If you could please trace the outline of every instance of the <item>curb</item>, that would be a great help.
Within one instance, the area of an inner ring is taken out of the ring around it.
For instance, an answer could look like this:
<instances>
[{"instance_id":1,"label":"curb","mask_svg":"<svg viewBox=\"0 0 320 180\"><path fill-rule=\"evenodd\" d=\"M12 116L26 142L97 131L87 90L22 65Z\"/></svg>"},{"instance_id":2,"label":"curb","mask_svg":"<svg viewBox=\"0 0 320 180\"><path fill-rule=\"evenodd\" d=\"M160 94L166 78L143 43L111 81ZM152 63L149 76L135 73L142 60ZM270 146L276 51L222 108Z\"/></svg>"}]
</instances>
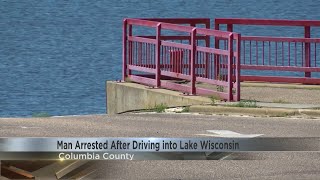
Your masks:
<instances>
[{"instance_id":1,"label":"curb","mask_svg":"<svg viewBox=\"0 0 320 180\"><path fill-rule=\"evenodd\" d=\"M314 117L320 117L320 110L313 110L311 109L305 110L306 109L302 110L299 111L301 115L306 115Z\"/></svg>"},{"instance_id":2,"label":"curb","mask_svg":"<svg viewBox=\"0 0 320 180\"><path fill-rule=\"evenodd\" d=\"M276 88L293 89L301 89L316 90L320 90L320 86L318 85L313 85L295 84L286 84L274 83L270 83L252 82L241 82L241 87L263 87Z\"/></svg>"},{"instance_id":3,"label":"curb","mask_svg":"<svg viewBox=\"0 0 320 180\"><path fill-rule=\"evenodd\" d=\"M314 117L320 117L320 110L316 110L310 109L307 110L303 109L295 109L275 108L253 108L233 107L218 106L202 105L194 105L189 107L189 112L193 112L209 114L231 114L252 115L260 116L281 117L291 116L302 115L306 115Z\"/></svg>"}]
</instances>

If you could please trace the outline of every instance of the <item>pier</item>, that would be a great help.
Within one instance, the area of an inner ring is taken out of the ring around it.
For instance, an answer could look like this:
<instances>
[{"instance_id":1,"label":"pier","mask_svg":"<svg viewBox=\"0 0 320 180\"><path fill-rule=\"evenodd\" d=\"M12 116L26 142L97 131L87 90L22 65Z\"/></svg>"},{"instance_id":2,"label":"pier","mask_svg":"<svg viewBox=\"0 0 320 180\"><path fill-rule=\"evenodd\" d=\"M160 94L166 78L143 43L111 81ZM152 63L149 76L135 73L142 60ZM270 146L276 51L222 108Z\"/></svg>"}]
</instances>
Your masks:
<instances>
[{"instance_id":1,"label":"pier","mask_svg":"<svg viewBox=\"0 0 320 180\"><path fill-rule=\"evenodd\" d=\"M320 85L320 76L316 74L320 72L319 49L320 38L315 38L312 33L311 28L320 26L320 21L310 20L249 19L231 18L217 18L213 20L206 18L169 18L147 19L136 19L128 18L123 21L123 61L122 82L132 82L128 83L116 83L108 82L107 89L107 110L110 114L140 109L147 109L158 104L164 103L170 106L181 106L207 103L211 100L204 98L213 96L226 101L241 101L241 94L247 94L241 91L241 82L256 82L313 85ZM300 37L289 37L285 33L281 36L266 36L265 34L247 35L251 32L233 32L241 26L299 28L304 32Z\"/></svg>"}]
</instances>

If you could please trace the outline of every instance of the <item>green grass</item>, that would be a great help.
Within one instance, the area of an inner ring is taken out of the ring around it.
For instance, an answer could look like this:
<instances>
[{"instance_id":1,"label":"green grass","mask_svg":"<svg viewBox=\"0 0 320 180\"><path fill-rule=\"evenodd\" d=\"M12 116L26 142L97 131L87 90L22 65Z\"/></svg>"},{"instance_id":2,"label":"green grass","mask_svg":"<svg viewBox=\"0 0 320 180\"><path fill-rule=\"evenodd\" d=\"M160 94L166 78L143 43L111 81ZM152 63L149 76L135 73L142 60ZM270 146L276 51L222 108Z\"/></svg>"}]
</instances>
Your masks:
<instances>
[{"instance_id":1,"label":"green grass","mask_svg":"<svg viewBox=\"0 0 320 180\"><path fill-rule=\"evenodd\" d=\"M51 117L51 115L50 115L46 112L40 112L36 113L34 113L33 112L32 117Z\"/></svg>"},{"instance_id":2,"label":"green grass","mask_svg":"<svg viewBox=\"0 0 320 180\"><path fill-rule=\"evenodd\" d=\"M187 106L186 108L185 106L181 112L183 113L184 112L189 112L190 110L191 109Z\"/></svg>"},{"instance_id":3,"label":"green grass","mask_svg":"<svg viewBox=\"0 0 320 180\"><path fill-rule=\"evenodd\" d=\"M274 102L272 103L280 103L282 104L289 103L281 99L276 99L272 101Z\"/></svg>"},{"instance_id":4,"label":"green grass","mask_svg":"<svg viewBox=\"0 0 320 180\"><path fill-rule=\"evenodd\" d=\"M220 100L221 100L221 98L217 96L211 95L213 96L209 96L209 97L211 101L211 105L215 105L215 101Z\"/></svg>"},{"instance_id":5,"label":"green grass","mask_svg":"<svg viewBox=\"0 0 320 180\"><path fill-rule=\"evenodd\" d=\"M154 111L158 113L165 112L165 108L166 109L169 107L165 104L161 103L161 104L154 105L156 106L152 109L156 110Z\"/></svg>"},{"instance_id":6,"label":"green grass","mask_svg":"<svg viewBox=\"0 0 320 180\"><path fill-rule=\"evenodd\" d=\"M235 104L231 104L227 106L232 107L239 107L252 108L256 108L258 107L256 103L256 100L241 100L241 101Z\"/></svg>"}]
</instances>

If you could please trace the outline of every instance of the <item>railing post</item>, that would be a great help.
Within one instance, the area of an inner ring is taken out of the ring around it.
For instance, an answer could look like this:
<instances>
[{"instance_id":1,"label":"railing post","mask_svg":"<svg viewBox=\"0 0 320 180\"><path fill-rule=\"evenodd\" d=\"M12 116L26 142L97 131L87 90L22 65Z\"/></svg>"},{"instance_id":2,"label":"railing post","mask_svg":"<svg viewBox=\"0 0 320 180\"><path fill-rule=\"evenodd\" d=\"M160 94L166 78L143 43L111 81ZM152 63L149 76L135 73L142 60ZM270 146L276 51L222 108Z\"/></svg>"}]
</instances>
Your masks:
<instances>
[{"instance_id":1,"label":"railing post","mask_svg":"<svg viewBox=\"0 0 320 180\"><path fill-rule=\"evenodd\" d=\"M227 31L232 32L233 32L233 24L227 24Z\"/></svg>"},{"instance_id":2,"label":"railing post","mask_svg":"<svg viewBox=\"0 0 320 180\"><path fill-rule=\"evenodd\" d=\"M305 62L304 66L306 67L310 67L311 66L310 57L310 43L305 43ZM304 37L306 38L310 38L310 26L305 26L304 29L305 27L305 32L303 33L305 33ZM305 77L311 77L311 72L305 72Z\"/></svg>"},{"instance_id":3,"label":"railing post","mask_svg":"<svg viewBox=\"0 0 320 180\"><path fill-rule=\"evenodd\" d=\"M128 44L129 42L129 47L128 52L129 50L128 54L129 52L129 60L128 58L129 63L127 64L132 65L132 57L133 59L132 54L132 42L129 41ZM129 28L129 36L132 36L132 26L130 23ZM132 72L129 68L128 72L128 76L129 76L133 73Z\"/></svg>"},{"instance_id":4,"label":"railing post","mask_svg":"<svg viewBox=\"0 0 320 180\"><path fill-rule=\"evenodd\" d=\"M229 36L228 41L228 53L229 51L228 58L228 101L232 101L233 99L232 88L233 90L233 80L232 82L233 76L233 34L232 32Z\"/></svg>"},{"instance_id":5,"label":"railing post","mask_svg":"<svg viewBox=\"0 0 320 180\"><path fill-rule=\"evenodd\" d=\"M123 59L122 75L122 79L124 82L127 76L127 19L124 19L123 24L123 53L122 51Z\"/></svg>"},{"instance_id":6,"label":"railing post","mask_svg":"<svg viewBox=\"0 0 320 180\"><path fill-rule=\"evenodd\" d=\"M160 55L161 41L160 36L161 38L161 23L158 23L157 27L156 28L156 42L157 40L156 47L155 57L156 63L156 86L158 89L161 85L160 76L161 78L160 63Z\"/></svg>"},{"instance_id":7,"label":"railing post","mask_svg":"<svg viewBox=\"0 0 320 180\"><path fill-rule=\"evenodd\" d=\"M237 54L236 63L236 90L237 88L236 95L236 101L240 101L240 91L241 93L240 88L241 90L240 84L241 68L240 69L241 65L240 63L241 61L241 34L237 34L237 46L236 44L237 49L236 50Z\"/></svg>"},{"instance_id":8,"label":"railing post","mask_svg":"<svg viewBox=\"0 0 320 180\"><path fill-rule=\"evenodd\" d=\"M205 77L208 78L209 76L209 69L210 71L209 67L210 69L209 64L209 55L210 54L206 53L205 60ZM206 47L210 47L210 36L206 36L205 43L206 43ZM206 24L206 29L210 29L210 19Z\"/></svg>"},{"instance_id":9,"label":"railing post","mask_svg":"<svg viewBox=\"0 0 320 180\"><path fill-rule=\"evenodd\" d=\"M196 48L197 44L196 39L196 28L193 28L191 34L191 48L192 46L191 53L191 94L194 95L196 94L196 89L195 84L196 80L195 69L196 53Z\"/></svg>"},{"instance_id":10,"label":"railing post","mask_svg":"<svg viewBox=\"0 0 320 180\"><path fill-rule=\"evenodd\" d=\"M191 61L192 57L191 59L192 55L192 51L189 55L189 63L188 61L189 65L189 73L191 76L192 68L191 66L192 62ZM191 40L192 33L189 40L189 43L191 46L192 42L192 38ZM195 27L196 25L197 24L191 23L190 22L190 26Z\"/></svg>"},{"instance_id":11,"label":"railing post","mask_svg":"<svg viewBox=\"0 0 320 180\"><path fill-rule=\"evenodd\" d=\"M215 55L214 58L214 79L218 79L219 78L220 70L220 57L219 55ZM215 49L219 49L219 38L218 40L216 36L215 38ZM215 30L219 30L219 23L218 25L215 21Z\"/></svg>"}]
</instances>

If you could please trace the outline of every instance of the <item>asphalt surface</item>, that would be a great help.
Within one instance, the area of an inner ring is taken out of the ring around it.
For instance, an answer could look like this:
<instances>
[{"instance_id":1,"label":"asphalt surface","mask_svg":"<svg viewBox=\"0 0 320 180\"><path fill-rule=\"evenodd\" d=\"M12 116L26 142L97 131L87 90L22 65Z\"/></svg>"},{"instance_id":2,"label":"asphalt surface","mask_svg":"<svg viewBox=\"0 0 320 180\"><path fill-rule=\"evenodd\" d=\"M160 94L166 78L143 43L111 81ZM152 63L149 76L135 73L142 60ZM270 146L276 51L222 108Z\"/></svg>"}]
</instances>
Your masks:
<instances>
[{"instance_id":1,"label":"asphalt surface","mask_svg":"<svg viewBox=\"0 0 320 180\"><path fill-rule=\"evenodd\" d=\"M320 137L320 119L269 118L241 117L174 114L124 114L115 116L101 115L58 117L42 118L0 118L0 133L1 137L108 137L200 137L195 134L207 134L206 130L228 130L244 134L264 134L265 137ZM320 175L320 152L278 152L270 153L266 152L264 153L244 153L243 156L249 160L222 160L202 161L198 160L188 161L171 161L167 160L159 161L103 161L99 162L103 170L97 174L99 178L118 179L240 179L319 179Z\"/></svg>"},{"instance_id":2,"label":"asphalt surface","mask_svg":"<svg viewBox=\"0 0 320 180\"><path fill-rule=\"evenodd\" d=\"M285 103L304 104L308 104L319 105L320 100L320 96L315 95L320 93L320 89L303 89L285 88L263 87L241 87L241 98L243 99L247 99L256 100L262 102L280 102Z\"/></svg>"},{"instance_id":3,"label":"asphalt surface","mask_svg":"<svg viewBox=\"0 0 320 180\"><path fill-rule=\"evenodd\" d=\"M235 117L229 116L195 115L181 114L125 114L116 116L101 115L79 116L56 117L44 118L0 118L0 137L54 137L58 136L75 137L149 137L193 137L197 134L201 134L206 133L206 130L229 130L244 134L263 134L268 137L320 137L320 120L314 119L274 118Z\"/></svg>"}]
</instances>

